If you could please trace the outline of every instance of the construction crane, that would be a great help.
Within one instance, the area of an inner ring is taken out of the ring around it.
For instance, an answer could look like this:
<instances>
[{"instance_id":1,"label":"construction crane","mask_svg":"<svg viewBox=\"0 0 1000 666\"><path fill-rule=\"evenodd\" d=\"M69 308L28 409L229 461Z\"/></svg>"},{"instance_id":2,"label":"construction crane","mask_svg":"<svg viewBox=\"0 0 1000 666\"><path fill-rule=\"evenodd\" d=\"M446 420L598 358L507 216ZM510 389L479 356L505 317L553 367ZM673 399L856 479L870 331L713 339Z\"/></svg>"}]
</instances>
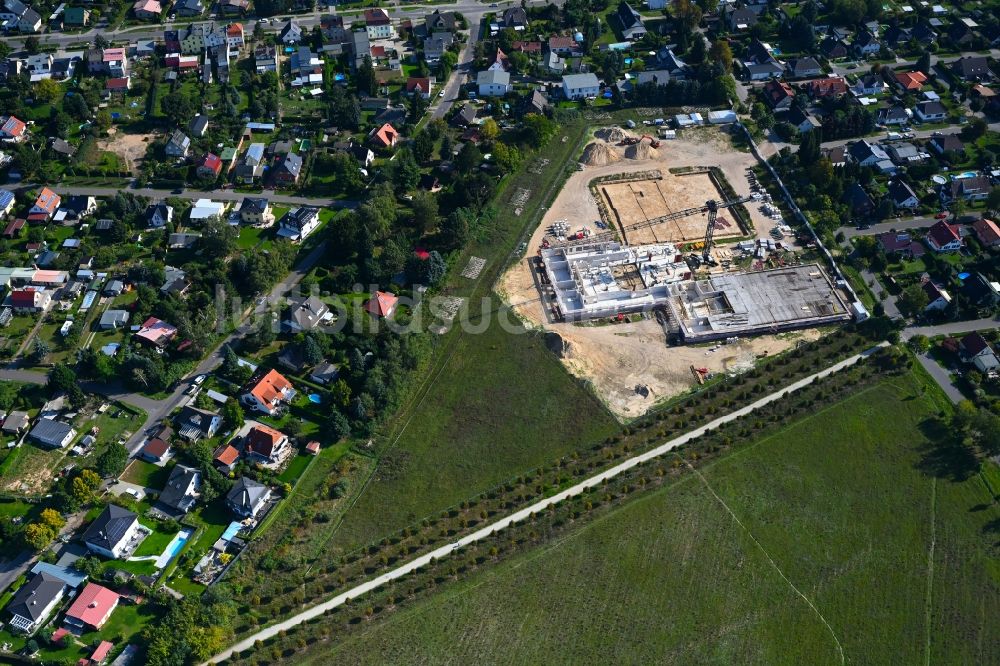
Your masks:
<instances>
[{"instance_id":1,"label":"construction crane","mask_svg":"<svg viewBox=\"0 0 1000 666\"><path fill-rule=\"evenodd\" d=\"M706 228L702 259L704 263L712 265L711 251L718 212L721 209L727 208L751 201L751 197L748 196L721 202L713 200L707 201L704 206L679 211L631 225L625 228L625 231L632 231L679 219L693 215L704 213L708 213L708 220Z\"/></svg>"}]
</instances>

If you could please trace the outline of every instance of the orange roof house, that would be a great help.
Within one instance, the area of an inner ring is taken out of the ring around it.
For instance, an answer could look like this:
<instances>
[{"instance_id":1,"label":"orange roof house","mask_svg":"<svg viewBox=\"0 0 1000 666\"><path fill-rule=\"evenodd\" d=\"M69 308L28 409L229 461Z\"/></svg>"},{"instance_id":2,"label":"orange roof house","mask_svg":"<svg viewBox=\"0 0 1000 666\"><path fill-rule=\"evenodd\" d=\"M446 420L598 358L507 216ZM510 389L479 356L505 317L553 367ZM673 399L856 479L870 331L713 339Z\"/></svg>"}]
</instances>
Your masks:
<instances>
[{"instance_id":1,"label":"orange roof house","mask_svg":"<svg viewBox=\"0 0 1000 666\"><path fill-rule=\"evenodd\" d=\"M281 403L290 401L294 397L295 392L291 384L283 375L272 369L250 385L248 391L242 395L243 402L252 408L267 414L274 414L279 408Z\"/></svg>"},{"instance_id":2,"label":"orange roof house","mask_svg":"<svg viewBox=\"0 0 1000 666\"><path fill-rule=\"evenodd\" d=\"M917 71L915 72L904 72L896 73L896 80L902 89L908 91L919 91L927 80L927 76L923 72Z\"/></svg>"},{"instance_id":3,"label":"orange roof house","mask_svg":"<svg viewBox=\"0 0 1000 666\"><path fill-rule=\"evenodd\" d=\"M385 148L394 147L399 139L399 133L391 124L387 123L372 131L368 138L378 147Z\"/></svg>"},{"instance_id":4,"label":"orange roof house","mask_svg":"<svg viewBox=\"0 0 1000 666\"><path fill-rule=\"evenodd\" d=\"M227 471L231 470L239 458L239 451L233 446L229 444L225 444L215 451L213 462L218 466Z\"/></svg>"},{"instance_id":5,"label":"orange roof house","mask_svg":"<svg viewBox=\"0 0 1000 666\"><path fill-rule=\"evenodd\" d=\"M374 295L364 304L365 310L376 317L391 318L398 304L398 297L389 292L376 291Z\"/></svg>"},{"instance_id":6,"label":"orange roof house","mask_svg":"<svg viewBox=\"0 0 1000 666\"><path fill-rule=\"evenodd\" d=\"M141 326L139 330L135 335L138 340L157 347L163 347L173 339L178 333L178 329L175 327L154 317L149 317Z\"/></svg>"},{"instance_id":7,"label":"orange roof house","mask_svg":"<svg viewBox=\"0 0 1000 666\"><path fill-rule=\"evenodd\" d=\"M52 217L58 208L61 202L61 197L48 187L43 187L29 212L28 217L28 221L45 221Z\"/></svg>"}]
</instances>

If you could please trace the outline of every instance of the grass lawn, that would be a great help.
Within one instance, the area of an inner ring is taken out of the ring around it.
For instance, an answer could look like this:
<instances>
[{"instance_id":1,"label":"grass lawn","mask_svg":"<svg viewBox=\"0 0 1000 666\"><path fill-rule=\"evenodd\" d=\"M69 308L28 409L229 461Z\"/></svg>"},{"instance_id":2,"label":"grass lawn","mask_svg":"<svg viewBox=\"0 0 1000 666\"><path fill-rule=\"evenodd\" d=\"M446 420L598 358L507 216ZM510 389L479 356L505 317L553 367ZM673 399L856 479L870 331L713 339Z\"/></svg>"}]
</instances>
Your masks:
<instances>
[{"instance_id":1,"label":"grass lawn","mask_svg":"<svg viewBox=\"0 0 1000 666\"><path fill-rule=\"evenodd\" d=\"M166 532L155 529L155 524L143 523L143 524L153 530L141 543L133 555L137 557L154 555L159 556L176 535L175 531Z\"/></svg>"},{"instance_id":2,"label":"grass lawn","mask_svg":"<svg viewBox=\"0 0 1000 666\"><path fill-rule=\"evenodd\" d=\"M704 482L695 474L640 497L553 544L483 571L358 632L315 649L302 663L474 662L479 663L713 663L834 664L847 663L984 663L1000 650L1000 574L991 550L1000 513L980 474L944 444L934 418L940 407L936 388L926 392L911 374L870 388L703 468Z\"/></svg>"},{"instance_id":3,"label":"grass lawn","mask_svg":"<svg viewBox=\"0 0 1000 666\"><path fill-rule=\"evenodd\" d=\"M434 385L399 437L395 447L386 454L392 473L377 474L347 516L334 542L346 548L367 543L488 489L513 476L605 438L617 428L609 413L582 387L573 381L537 334L510 335L495 322L481 335L462 334L442 369L442 380Z\"/></svg>"},{"instance_id":4,"label":"grass lawn","mask_svg":"<svg viewBox=\"0 0 1000 666\"><path fill-rule=\"evenodd\" d=\"M165 485L170 473L170 467L160 467L151 463L137 459L135 458L120 478L120 480L160 491Z\"/></svg>"},{"instance_id":5,"label":"grass lawn","mask_svg":"<svg viewBox=\"0 0 1000 666\"><path fill-rule=\"evenodd\" d=\"M240 249L251 249L260 244L264 236L271 237L273 229L248 226L242 226L240 230L237 244Z\"/></svg>"},{"instance_id":6,"label":"grass lawn","mask_svg":"<svg viewBox=\"0 0 1000 666\"><path fill-rule=\"evenodd\" d=\"M283 472L278 476L278 480L284 483L294 484L296 480L300 477L314 456L310 454L299 454L292 458Z\"/></svg>"}]
</instances>

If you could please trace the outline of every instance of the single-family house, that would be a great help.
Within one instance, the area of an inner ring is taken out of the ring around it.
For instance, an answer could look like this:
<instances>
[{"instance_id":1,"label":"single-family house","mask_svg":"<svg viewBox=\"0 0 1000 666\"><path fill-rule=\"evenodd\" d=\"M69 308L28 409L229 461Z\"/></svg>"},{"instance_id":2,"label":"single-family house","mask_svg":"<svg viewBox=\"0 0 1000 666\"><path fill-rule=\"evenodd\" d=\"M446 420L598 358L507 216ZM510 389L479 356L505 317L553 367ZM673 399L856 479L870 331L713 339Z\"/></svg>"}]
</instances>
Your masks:
<instances>
[{"instance_id":1,"label":"single-family house","mask_svg":"<svg viewBox=\"0 0 1000 666\"><path fill-rule=\"evenodd\" d=\"M213 456L213 463L220 472L227 474L233 471L240 456L239 450L230 444L223 444L214 451Z\"/></svg>"},{"instance_id":2,"label":"single-family house","mask_svg":"<svg viewBox=\"0 0 1000 666\"><path fill-rule=\"evenodd\" d=\"M258 411L271 415L277 412L282 405L290 401L296 393L290 382L278 372L272 369L248 385L246 392L242 394L241 399L247 406Z\"/></svg>"},{"instance_id":3,"label":"single-family house","mask_svg":"<svg viewBox=\"0 0 1000 666\"><path fill-rule=\"evenodd\" d=\"M222 219L224 213L227 205L223 202L203 198L196 200L188 213L188 219L193 224L203 223L215 219Z\"/></svg>"},{"instance_id":4,"label":"single-family house","mask_svg":"<svg viewBox=\"0 0 1000 666\"><path fill-rule=\"evenodd\" d=\"M990 248L995 248L1000 247L1000 227L994 221L984 218L980 218L974 222L972 226L975 234L980 243L985 247Z\"/></svg>"},{"instance_id":5,"label":"single-family house","mask_svg":"<svg viewBox=\"0 0 1000 666\"><path fill-rule=\"evenodd\" d=\"M961 199L969 202L984 201L989 195L992 186L989 178L984 176L974 176L970 177L958 178L951 181L943 187L944 198L948 200L956 200Z\"/></svg>"},{"instance_id":6,"label":"single-family house","mask_svg":"<svg viewBox=\"0 0 1000 666\"><path fill-rule=\"evenodd\" d=\"M944 135L933 137L929 142L930 147L939 154L943 154L947 152L951 152L964 153L965 149L965 145L957 134L944 134Z\"/></svg>"},{"instance_id":7,"label":"single-family house","mask_svg":"<svg viewBox=\"0 0 1000 666\"><path fill-rule=\"evenodd\" d=\"M858 30L852 43L852 48L857 55L861 57L866 57L877 54L881 51L882 45L875 33L867 29Z\"/></svg>"},{"instance_id":8,"label":"single-family house","mask_svg":"<svg viewBox=\"0 0 1000 666\"><path fill-rule=\"evenodd\" d=\"M941 102L937 101L921 101L913 109L914 116L922 122L937 122L943 120L947 117L947 110Z\"/></svg>"},{"instance_id":9,"label":"single-family house","mask_svg":"<svg viewBox=\"0 0 1000 666\"><path fill-rule=\"evenodd\" d=\"M820 120L814 115L806 112L797 106L792 106L786 114L784 120L790 124L801 134L813 131L822 127Z\"/></svg>"},{"instance_id":10,"label":"single-family house","mask_svg":"<svg viewBox=\"0 0 1000 666\"><path fill-rule=\"evenodd\" d=\"M261 197L248 197L243 199L239 209L240 219L241 223L257 227L269 227L274 223L275 219L268 199Z\"/></svg>"},{"instance_id":11,"label":"single-family house","mask_svg":"<svg viewBox=\"0 0 1000 666\"><path fill-rule=\"evenodd\" d=\"M173 207L163 203L149 205L144 213L144 217L149 228L161 228L172 222L173 218Z\"/></svg>"},{"instance_id":12,"label":"single-family house","mask_svg":"<svg viewBox=\"0 0 1000 666\"><path fill-rule=\"evenodd\" d=\"M842 198L842 201L847 204L852 215L859 217L866 217L871 213L874 208L874 203L871 197L859 183L852 183L845 188Z\"/></svg>"},{"instance_id":13,"label":"single-family house","mask_svg":"<svg viewBox=\"0 0 1000 666\"><path fill-rule=\"evenodd\" d=\"M892 142L887 145L886 150L894 164L898 166L904 166L919 163L925 160L929 155L913 144L908 142Z\"/></svg>"},{"instance_id":14,"label":"single-family house","mask_svg":"<svg viewBox=\"0 0 1000 666\"><path fill-rule=\"evenodd\" d=\"M860 166L866 166L873 167L880 162L889 160L888 154L877 144L868 142L868 140L862 139L851 144L848 149L848 154L851 159Z\"/></svg>"},{"instance_id":15,"label":"single-family house","mask_svg":"<svg viewBox=\"0 0 1000 666\"><path fill-rule=\"evenodd\" d=\"M922 283L922 288L928 299L928 303L924 308L925 311L941 311L947 308L950 304L952 299L949 293L942 287L936 284L931 280L927 280Z\"/></svg>"},{"instance_id":16,"label":"single-family house","mask_svg":"<svg viewBox=\"0 0 1000 666\"><path fill-rule=\"evenodd\" d=\"M859 77L857 81L851 86L851 92L858 97L885 94L888 90L889 86L880 74L873 73L869 73Z\"/></svg>"},{"instance_id":17,"label":"single-family house","mask_svg":"<svg viewBox=\"0 0 1000 666\"><path fill-rule=\"evenodd\" d=\"M235 482L226 497L226 504L232 512L243 518L255 518L271 498L271 490L267 486L247 477L242 477Z\"/></svg>"},{"instance_id":18,"label":"single-family house","mask_svg":"<svg viewBox=\"0 0 1000 666\"><path fill-rule=\"evenodd\" d=\"M170 444L163 439L157 437L151 439L146 442L140 451L139 456L142 460L153 463L158 463L162 462L167 458L170 451Z\"/></svg>"},{"instance_id":19,"label":"single-family house","mask_svg":"<svg viewBox=\"0 0 1000 666\"><path fill-rule=\"evenodd\" d=\"M20 142L27 136L27 124L11 114L0 119L0 140L7 142Z\"/></svg>"},{"instance_id":20,"label":"single-family house","mask_svg":"<svg viewBox=\"0 0 1000 666\"><path fill-rule=\"evenodd\" d=\"M964 361L972 364L981 372L988 375L994 375L1000 372L1000 359L983 336L978 331L966 335L959 341L959 350Z\"/></svg>"},{"instance_id":21,"label":"single-family house","mask_svg":"<svg viewBox=\"0 0 1000 666\"><path fill-rule=\"evenodd\" d=\"M272 177L275 182L286 185L290 185L296 183L300 177L303 164L302 156L290 152L280 158L272 173Z\"/></svg>"},{"instance_id":22,"label":"single-family house","mask_svg":"<svg viewBox=\"0 0 1000 666\"><path fill-rule=\"evenodd\" d=\"M140 525L137 514L133 512L113 504L109 504L90 525L84 533L82 539L85 545L90 551L111 559L120 559L128 556L141 539Z\"/></svg>"},{"instance_id":23,"label":"single-family house","mask_svg":"<svg viewBox=\"0 0 1000 666\"><path fill-rule=\"evenodd\" d=\"M69 7L64 10L63 17L63 25L69 27L83 27L90 24L91 16L90 10L84 7Z\"/></svg>"},{"instance_id":24,"label":"single-family house","mask_svg":"<svg viewBox=\"0 0 1000 666\"><path fill-rule=\"evenodd\" d=\"M313 206L300 206L289 210L279 221L278 236L297 242L302 240L309 236L320 224L319 209Z\"/></svg>"},{"instance_id":25,"label":"single-family house","mask_svg":"<svg viewBox=\"0 0 1000 666\"><path fill-rule=\"evenodd\" d=\"M220 174L222 170L222 161L220 157L212 153L207 153L197 162L196 169L196 176L203 179L216 179Z\"/></svg>"},{"instance_id":26,"label":"single-family house","mask_svg":"<svg viewBox=\"0 0 1000 666\"><path fill-rule=\"evenodd\" d=\"M340 369L338 365L324 361L315 367L309 376L310 380L322 385L326 385L331 383L338 378Z\"/></svg>"},{"instance_id":27,"label":"single-family house","mask_svg":"<svg viewBox=\"0 0 1000 666\"><path fill-rule=\"evenodd\" d=\"M52 302L52 296L50 292L42 289L34 288L25 288L11 290L9 304L13 311L18 314L27 314L47 311Z\"/></svg>"},{"instance_id":28,"label":"single-family house","mask_svg":"<svg viewBox=\"0 0 1000 666\"><path fill-rule=\"evenodd\" d=\"M511 90L510 75L508 72L500 70L483 70L478 73L477 78L477 92L480 97L501 97L507 94Z\"/></svg>"},{"instance_id":29,"label":"single-family house","mask_svg":"<svg viewBox=\"0 0 1000 666\"><path fill-rule=\"evenodd\" d=\"M10 616L9 626L19 633L31 634L44 624L63 599L66 591L66 583L52 574L41 572L36 574L26 583L18 589L6 607L6 611Z\"/></svg>"},{"instance_id":30,"label":"single-family house","mask_svg":"<svg viewBox=\"0 0 1000 666\"><path fill-rule=\"evenodd\" d=\"M626 2L624 0L619 3L616 14L623 39L630 41L636 41L641 39L645 36L647 31L642 21L641 15Z\"/></svg>"},{"instance_id":31,"label":"single-family house","mask_svg":"<svg viewBox=\"0 0 1000 666\"><path fill-rule=\"evenodd\" d=\"M501 25L506 28L510 28L516 30L523 30L528 24L528 18L526 10L520 6L513 6L504 10L501 19Z\"/></svg>"},{"instance_id":32,"label":"single-family house","mask_svg":"<svg viewBox=\"0 0 1000 666\"><path fill-rule=\"evenodd\" d=\"M919 199L911 186L905 182L899 179L894 179L889 182L888 187L887 195L896 210L905 209L913 209L919 206Z\"/></svg>"},{"instance_id":33,"label":"single-family house","mask_svg":"<svg viewBox=\"0 0 1000 666\"><path fill-rule=\"evenodd\" d=\"M819 44L819 52L829 60L839 60L847 57L849 53L849 48L846 42L842 39L828 34Z\"/></svg>"},{"instance_id":34,"label":"single-family house","mask_svg":"<svg viewBox=\"0 0 1000 666\"><path fill-rule=\"evenodd\" d=\"M164 488L159 495L157 503L166 507L167 512L175 516L188 513L196 504L201 486L201 472L195 468L178 464L173 467Z\"/></svg>"},{"instance_id":35,"label":"single-family house","mask_svg":"<svg viewBox=\"0 0 1000 666\"><path fill-rule=\"evenodd\" d=\"M954 75L966 81L974 82L978 82L991 79L992 75L989 66L987 56L965 56L952 63L951 69Z\"/></svg>"},{"instance_id":36,"label":"single-family house","mask_svg":"<svg viewBox=\"0 0 1000 666\"><path fill-rule=\"evenodd\" d=\"M175 420L178 434L182 438L192 442L213 437L218 431L222 423L222 417L215 412L194 407L189 404L182 408Z\"/></svg>"},{"instance_id":37,"label":"single-family house","mask_svg":"<svg viewBox=\"0 0 1000 666\"><path fill-rule=\"evenodd\" d=\"M298 23L290 19L284 25L280 30L278 38L280 42L286 45L295 45L302 41L303 37L303 32Z\"/></svg>"},{"instance_id":38,"label":"single-family house","mask_svg":"<svg viewBox=\"0 0 1000 666\"><path fill-rule=\"evenodd\" d=\"M562 76L562 91L565 98L571 100L579 100L587 98L596 97L600 92L600 84L595 74L591 73L582 73L580 74L571 74Z\"/></svg>"},{"instance_id":39,"label":"single-family house","mask_svg":"<svg viewBox=\"0 0 1000 666\"><path fill-rule=\"evenodd\" d=\"M28 428L30 422L30 418L28 412L15 410L7 414L2 423L2 432L9 434L19 434Z\"/></svg>"},{"instance_id":40,"label":"single-family house","mask_svg":"<svg viewBox=\"0 0 1000 666\"><path fill-rule=\"evenodd\" d=\"M259 424L250 428L244 440L244 453L251 461L267 464L279 462L284 454L289 442L288 436L281 432L264 424Z\"/></svg>"},{"instance_id":41,"label":"single-family house","mask_svg":"<svg viewBox=\"0 0 1000 666\"><path fill-rule=\"evenodd\" d=\"M139 329L135 334L135 339L140 342L154 347L163 348L177 335L177 328L155 317L149 317L142 324Z\"/></svg>"},{"instance_id":42,"label":"single-family house","mask_svg":"<svg viewBox=\"0 0 1000 666\"><path fill-rule=\"evenodd\" d=\"M378 148L387 149L395 146L400 136L398 131L389 123L386 123L375 129L369 135L369 141Z\"/></svg>"},{"instance_id":43,"label":"single-family house","mask_svg":"<svg viewBox=\"0 0 1000 666\"><path fill-rule=\"evenodd\" d=\"M921 90L927 81L927 77L922 71L914 71L910 72L897 72L894 74L897 87L904 92L915 92Z\"/></svg>"},{"instance_id":44,"label":"single-family house","mask_svg":"<svg viewBox=\"0 0 1000 666\"><path fill-rule=\"evenodd\" d=\"M795 95L794 89L788 84L783 81L774 79L767 82L763 88L763 95L770 108L775 112L779 112L786 111L791 108Z\"/></svg>"},{"instance_id":45,"label":"single-family house","mask_svg":"<svg viewBox=\"0 0 1000 666\"><path fill-rule=\"evenodd\" d=\"M959 250L962 246L963 242L957 225L953 225L944 220L940 220L928 229L926 237L926 242L931 248L937 252L949 252Z\"/></svg>"},{"instance_id":46,"label":"single-family house","mask_svg":"<svg viewBox=\"0 0 1000 666\"><path fill-rule=\"evenodd\" d=\"M376 291L371 298L366 301L364 305L365 310L377 318L391 318L395 312L399 299L394 293L388 292Z\"/></svg>"},{"instance_id":47,"label":"single-family house","mask_svg":"<svg viewBox=\"0 0 1000 666\"><path fill-rule=\"evenodd\" d=\"M923 256L926 252L924 245L920 243L907 232L890 232L880 233L876 238L879 245L887 255L896 254L903 258L908 260L917 259Z\"/></svg>"},{"instance_id":48,"label":"single-family house","mask_svg":"<svg viewBox=\"0 0 1000 666\"><path fill-rule=\"evenodd\" d=\"M98 327L102 330L114 330L119 329L127 324L130 313L126 310L115 309L113 310L106 310L101 316Z\"/></svg>"},{"instance_id":49,"label":"single-family house","mask_svg":"<svg viewBox=\"0 0 1000 666\"><path fill-rule=\"evenodd\" d=\"M364 10L363 16L367 35L370 40L382 40L393 39L395 36L395 31L388 13L383 8L372 8Z\"/></svg>"},{"instance_id":50,"label":"single-family house","mask_svg":"<svg viewBox=\"0 0 1000 666\"><path fill-rule=\"evenodd\" d=\"M792 59L787 62L786 67L787 75L792 78L803 78L820 76L823 70L821 65L815 58L807 57Z\"/></svg>"},{"instance_id":51,"label":"single-family house","mask_svg":"<svg viewBox=\"0 0 1000 666\"><path fill-rule=\"evenodd\" d=\"M29 433L28 437L44 446L53 449L60 449L65 447L75 439L77 432L71 425L51 419L41 418L35 425Z\"/></svg>"},{"instance_id":52,"label":"single-family house","mask_svg":"<svg viewBox=\"0 0 1000 666\"><path fill-rule=\"evenodd\" d=\"M551 36L548 41L548 50L559 54L559 55L568 57L572 56L576 56L580 54L580 45L570 36Z\"/></svg>"},{"instance_id":53,"label":"single-family house","mask_svg":"<svg viewBox=\"0 0 1000 666\"><path fill-rule=\"evenodd\" d=\"M168 140L164 149L165 154L169 157L181 158L186 157L190 148L190 138L179 130L174 130Z\"/></svg>"},{"instance_id":54,"label":"single-family house","mask_svg":"<svg viewBox=\"0 0 1000 666\"><path fill-rule=\"evenodd\" d=\"M34 221L45 222L52 218L59 207L61 202L61 197L48 187L43 187L39 193L33 206L29 209L28 218L29 222Z\"/></svg>"},{"instance_id":55,"label":"single-family house","mask_svg":"<svg viewBox=\"0 0 1000 666\"><path fill-rule=\"evenodd\" d=\"M116 593L109 589L94 583L87 583L66 612L64 622L67 627L78 631L99 630L107 621L119 603L120 596Z\"/></svg>"},{"instance_id":56,"label":"single-family house","mask_svg":"<svg viewBox=\"0 0 1000 666\"><path fill-rule=\"evenodd\" d=\"M723 18L727 25L730 31L738 32L748 30L756 24L758 19L757 12L748 7L738 7L734 4L728 4L723 7Z\"/></svg>"},{"instance_id":57,"label":"single-family house","mask_svg":"<svg viewBox=\"0 0 1000 666\"><path fill-rule=\"evenodd\" d=\"M315 330L330 314L330 308L314 294L303 298L293 300L289 306L287 316L283 323L289 330L295 332Z\"/></svg>"},{"instance_id":58,"label":"single-family house","mask_svg":"<svg viewBox=\"0 0 1000 666\"><path fill-rule=\"evenodd\" d=\"M901 125L911 122L911 112L900 105L893 105L891 106L879 109L876 117L877 121L880 125Z\"/></svg>"},{"instance_id":59,"label":"single-family house","mask_svg":"<svg viewBox=\"0 0 1000 666\"><path fill-rule=\"evenodd\" d=\"M406 81L405 88L406 94L411 96L415 94L419 95L424 99L429 99L432 93L433 87L432 81L430 77L409 77Z\"/></svg>"}]
</instances>

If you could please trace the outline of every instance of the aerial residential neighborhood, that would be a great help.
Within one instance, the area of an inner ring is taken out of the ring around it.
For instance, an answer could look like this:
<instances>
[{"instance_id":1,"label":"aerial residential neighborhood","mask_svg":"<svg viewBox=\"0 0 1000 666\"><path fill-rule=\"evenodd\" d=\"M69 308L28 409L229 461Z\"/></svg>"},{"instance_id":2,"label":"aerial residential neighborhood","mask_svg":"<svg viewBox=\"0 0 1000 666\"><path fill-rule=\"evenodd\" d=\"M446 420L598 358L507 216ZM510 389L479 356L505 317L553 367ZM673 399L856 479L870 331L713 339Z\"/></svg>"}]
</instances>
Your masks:
<instances>
[{"instance_id":1,"label":"aerial residential neighborhood","mask_svg":"<svg viewBox=\"0 0 1000 666\"><path fill-rule=\"evenodd\" d=\"M1000 4L942 3L573 0L392 4L290 0L139 0L119 3L0 0L0 661L46 664L611 663L989 663L1000 642L1000 581L995 562L1000 473Z\"/></svg>"}]
</instances>

